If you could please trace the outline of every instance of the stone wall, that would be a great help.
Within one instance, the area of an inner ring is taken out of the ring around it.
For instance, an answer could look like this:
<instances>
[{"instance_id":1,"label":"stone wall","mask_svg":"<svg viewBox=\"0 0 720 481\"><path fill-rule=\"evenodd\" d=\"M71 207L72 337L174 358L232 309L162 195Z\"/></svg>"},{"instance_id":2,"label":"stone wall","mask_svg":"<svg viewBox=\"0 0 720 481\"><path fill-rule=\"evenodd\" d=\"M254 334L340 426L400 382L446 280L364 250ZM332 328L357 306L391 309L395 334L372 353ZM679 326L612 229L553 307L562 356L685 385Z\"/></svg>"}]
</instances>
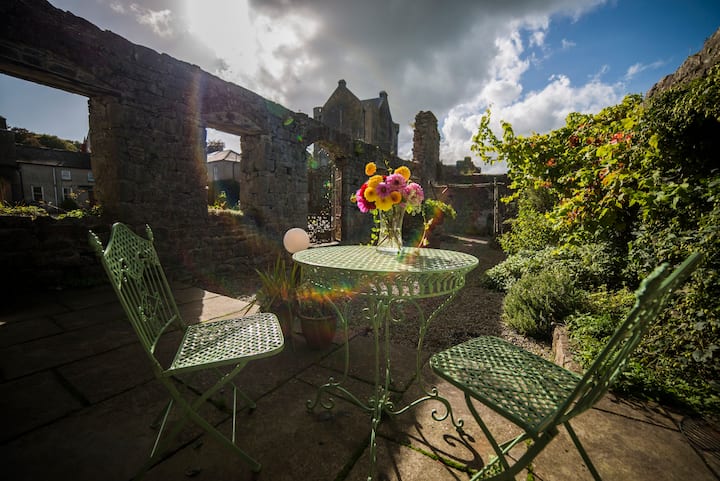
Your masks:
<instances>
[{"instance_id":1,"label":"stone wall","mask_svg":"<svg viewBox=\"0 0 720 481\"><path fill-rule=\"evenodd\" d=\"M102 223L96 218L58 220L48 217L37 218L0 216L0 265L4 266L0 274L0 287L5 295L17 290L68 287L80 287L97 284L103 280L105 275L100 264L95 258L87 239L89 229L101 233L108 233L109 226Z\"/></svg>"},{"instance_id":2,"label":"stone wall","mask_svg":"<svg viewBox=\"0 0 720 481\"><path fill-rule=\"evenodd\" d=\"M506 227L503 222L514 215L511 206L499 200L511 194L507 175L485 175L481 174L448 176L446 173L438 182L433 184L430 189L430 196L452 205L457 213L457 218L453 220L446 220L443 227L445 233L478 235L491 237L495 235L494 225L497 221L501 233ZM497 208L497 218L495 218Z\"/></svg>"},{"instance_id":3,"label":"stone wall","mask_svg":"<svg viewBox=\"0 0 720 481\"><path fill-rule=\"evenodd\" d=\"M428 111L422 111L416 114L413 141L413 157L419 166L420 171L417 173L423 180L423 186L426 190L428 186L437 179L437 169L440 164L439 153L439 148L440 136L437 126L437 119L433 113Z\"/></svg>"},{"instance_id":4,"label":"stone wall","mask_svg":"<svg viewBox=\"0 0 720 481\"><path fill-rule=\"evenodd\" d=\"M88 242L88 231L93 230L106 245L112 223L108 219L93 217L56 219L49 217L26 217L0 216L0 265L4 267L0 273L0 290L6 295L31 289L37 290L82 287L106 284L108 281L100 263ZM175 280L220 289L223 279L231 279L238 268L249 269L260 268L271 262L281 250L242 217L229 212L210 212L213 221L203 234L204 240L202 244L180 250L176 258L171 251L158 249L159 255L169 277ZM131 226L140 235L145 236L145 225ZM153 235L166 235L161 228L153 228ZM197 264L197 259L209 260L201 264Z\"/></svg>"}]
</instances>

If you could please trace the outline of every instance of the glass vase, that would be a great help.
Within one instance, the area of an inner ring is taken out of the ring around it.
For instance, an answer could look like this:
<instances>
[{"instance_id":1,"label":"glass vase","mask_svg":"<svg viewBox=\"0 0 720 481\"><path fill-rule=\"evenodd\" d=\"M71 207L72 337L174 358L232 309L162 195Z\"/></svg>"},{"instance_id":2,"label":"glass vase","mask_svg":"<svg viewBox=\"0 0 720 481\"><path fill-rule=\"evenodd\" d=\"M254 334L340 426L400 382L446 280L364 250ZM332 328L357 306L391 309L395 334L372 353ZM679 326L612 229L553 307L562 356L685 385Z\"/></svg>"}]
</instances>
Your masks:
<instances>
[{"instance_id":1,"label":"glass vase","mask_svg":"<svg viewBox=\"0 0 720 481\"><path fill-rule=\"evenodd\" d=\"M380 212L379 220L380 220L378 236L377 249L382 252L395 253L399 253L402 249L403 245L402 234L402 227L405 211L404 207L394 206L390 211Z\"/></svg>"}]
</instances>

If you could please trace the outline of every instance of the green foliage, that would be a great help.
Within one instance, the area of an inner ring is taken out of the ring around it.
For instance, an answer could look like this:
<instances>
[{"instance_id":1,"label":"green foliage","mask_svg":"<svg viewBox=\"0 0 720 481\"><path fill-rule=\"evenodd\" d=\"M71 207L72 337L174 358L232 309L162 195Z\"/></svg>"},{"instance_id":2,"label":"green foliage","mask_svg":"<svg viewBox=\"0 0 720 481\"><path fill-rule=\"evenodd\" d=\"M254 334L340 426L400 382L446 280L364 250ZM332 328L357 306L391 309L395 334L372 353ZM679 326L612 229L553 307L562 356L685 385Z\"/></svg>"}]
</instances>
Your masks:
<instances>
[{"instance_id":1,"label":"green foliage","mask_svg":"<svg viewBox=\"0 0 720 481\"><path fill-rule=\"evenodd\" d=\"M452 205L436 199L427 199L423 201L422 210L423 217L427 219L438 218L441 216L456 219L457 214Z\"/></svg>"},{"instance_id":2,"label":"green foliage","mask_svg":"<svg viewBox=\"0 0 720 481\"><path fill-rule=\"evenodd\" d=\"M600 244L606 249L589 262L598 265L590 270L602 274L589 283L598 293L603 282L614 289L624 284L632 288L661 262L676 263L695 250L705 254L706 262L685 287L686 293L670 307L633 360L626 386L646 392L660 393L702 410L718 405L720 370L720 235L720 169L716 168L720 142L720 66L715 66L703 77L645 100L636 94L626 97L620 105L608 107L596 114L569 114L563 127L543 135L516 136L510 124L501 122L502 135L498 138L490 128L490 111L482 119L472 148L484 161L506 161L514 194L508 200L517 200L519 212L510 232L499 239L504 250L511 255L504 266L488 274L498 287L507 288L515 279L536 276L534 256L523 253L528 249L540 253L549 245L562 252L579 245ZM592 345L591 338L602 344L605 327L611 327L616 318L606 313L579 311L570 328L581 330L582 344ZM614 262L607 264L608 254Z\"/></svg>"},{"instance_id":3,"label":"green foliage","mask_svg":"<svg viewBox=\"0 0 720 481\"><path fill-rule=\"evenodd\" d=\"M44 134L39 134L31 132L26 129L17 127L14 127L10 129L15 135L15 142L19 144L35 147L51 148L72 151L76 152L80 150L81 143L77 141L73 141L62 139L54 135Z\"/></svg>"},{"instance_id":4,"label":"green foliage","mask_svg":"<svg viewBox=\"0 0 720 481\"><path fill-rule=\"evenodd\" d=\"M38 206L28 206L19 204L17 205L12 205L6 202L0 201L0 215L7 216L13 216L37 218L38 217L45 217L49 215L46 210Z\"/></svg>"},{"instance_id":5,"label":"green foliage","mask_svg":"<svg viewBox=\"0 0 720 481\"><path fill-rule=\"evenodd\" d=\"M216 198L215 199L212 205L213 208L220 209L226 209L227 207L227 195L225 191L220 191Z\"/></svg>"},{"instance_id":6,"label":"green foliage","mask_svg":"<svg viewBox=\"0 0 720 481\"><path fill-rule=\"evenodd\" d=\"M487 287L503 291L508 291L512 285L526 274L534 274L546 269L559 266L571 273L572 280L576 287L583 289L592 289L607 285L614 285L618 283L616 275L619 269L617 258L612 251L610 244L587 244L580 246L548 247L541 250L525 250L508 256L506 260L486 271L485 283Z\"/></svg>"},{"instance_id":7,"label":"green foliage","mask_svg":"<svg viewBox=\"0 0 720 481\"><path fill-rule=\"evenodd\" d=\"M89 216L93 216L98 217L102 215L102 209L99 204L86 208L78 208L58 214L54 213L58 210L53 210L54 214L52 215L46 209L41 206L31 205L29 206L21 204L12 205L6 202L0 201L0 215L5 216L9 216L30 217L34 219L38 217L53 217L58 219L71 218L81 218Z\"/></svg>"},{"instance_id":8,"label":"green foliage","mask_svg":"<svg viewBox=\"0 0 720 481\"><path fill-rule=\"evenodd\" d=\"M261 282L261 287L257 293L253 301L249 304L248 309L256 305L264 312L271 312L274 306L278 304L284 304L288 306L295 306L297 299L297 288L300 281L300 271L297 263L292 263L292 267L288 267L282 254L278 254L275 263L264 270L255 270Z\"/></svg>"},{"instance_id":9,"label":"green foliage","mask_svg":"<svg viewBox=\"0 0 720 481\"><path fill-rule=\"evenodd\" d=\"M583 304L584 292L575 287L571 272L560 265L525 275L511 286L504 300L503 309L503 317L508 324L522 334L545 340L551 338L553 325L563 321L566 316L572 313Z\"/></svg>"},{"instance_id":10,"label":"green foliage","mask_svg":"<svg viewBox=\"0 0 720 481\"><path fill-rule=\"evenodd\" d=\"M206 154L209 154L215 152L222 151L225 149L225 145L224 141L218 139L214 139L212 140L208 140L206 144Z\"/></svg>"},{"instance_id":11,"label":"green foliage","mask_svg":"<svg viewBox=\"0 0 720 481\"><path fill-rule=\"evenodd\" d=\"M567 317L566 322L571 341L583 367L588 367L604 347L615 330L624 319L635 301L634 293L626 288L616 291L609 291L603 288L588 295L584 311L575 313Z\"/></svg>"},{"instance_id":12,"label":"green foliage","mask_svg":"<svg viewBox=\"0 0 720 481\"><path fill-rule=\"evenodd\" d=\"M228 179L224 180L212 181L208 186L208 204L214 208L219 209L231 209L238 210L240 207L239 199L240 189L240 184L237 180Z\"/></svg>"},{"instance_id":13,"label":"green foliage","mask_svg":"<svg viewBox=\"0 0 720 481\"><path fill-rule=\"evenodd\" d=\"M557 243L558 237L545 214L545 208L539 199L542 195L542 191L529 191L518 199L518 213L517 217L508 221L512 229L500 236L498 240L503 250L507 253L512 255L527 250L541 250Z\"/></svg>"}]
</instances>

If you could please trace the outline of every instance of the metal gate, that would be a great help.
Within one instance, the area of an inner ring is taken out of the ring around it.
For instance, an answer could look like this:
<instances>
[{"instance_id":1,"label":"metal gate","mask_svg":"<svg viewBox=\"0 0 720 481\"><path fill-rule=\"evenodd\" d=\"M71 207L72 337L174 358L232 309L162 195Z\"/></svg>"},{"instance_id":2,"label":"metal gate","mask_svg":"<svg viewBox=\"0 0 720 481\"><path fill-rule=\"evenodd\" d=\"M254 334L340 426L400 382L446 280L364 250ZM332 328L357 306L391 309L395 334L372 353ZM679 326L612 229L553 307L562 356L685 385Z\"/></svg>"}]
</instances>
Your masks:
<instances>
[{"instance_id":1,"label":"metal gate","mask_svg":"<svg viewBox=\"0 0 720 481\"><path fill-rule=\"evenodd\" d=\"M334 186L337 182L338 175L332 175L335 170L331 163L308 170L308 191L309 195L308 212L308 231L312 243L317 244L330 242L336 239L333 228L335 224L340 225L339 218L335 213L340 209L333 208L336 198Z\"/></svg>"}]
</instances>

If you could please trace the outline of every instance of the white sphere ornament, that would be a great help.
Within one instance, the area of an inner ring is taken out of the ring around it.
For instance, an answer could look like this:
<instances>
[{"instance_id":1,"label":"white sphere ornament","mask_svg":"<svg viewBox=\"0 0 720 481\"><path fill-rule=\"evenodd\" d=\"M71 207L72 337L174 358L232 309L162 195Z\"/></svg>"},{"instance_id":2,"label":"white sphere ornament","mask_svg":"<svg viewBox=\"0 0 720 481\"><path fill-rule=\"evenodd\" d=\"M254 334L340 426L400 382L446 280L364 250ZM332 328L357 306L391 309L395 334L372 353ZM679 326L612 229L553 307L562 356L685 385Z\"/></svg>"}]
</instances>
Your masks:
<instances>
[{"instance_id":1,"label":"white sphere ornament","mask_svg":"<svg viewBox=\"0 0 720 481\"><path fill-rule=\"evenodd\" d=\"M291 228L284 234L283 242L285 249L291 254L307 249L310 244L309 234L304 230L300 228Z\"/></svg>"}]
</instances>

